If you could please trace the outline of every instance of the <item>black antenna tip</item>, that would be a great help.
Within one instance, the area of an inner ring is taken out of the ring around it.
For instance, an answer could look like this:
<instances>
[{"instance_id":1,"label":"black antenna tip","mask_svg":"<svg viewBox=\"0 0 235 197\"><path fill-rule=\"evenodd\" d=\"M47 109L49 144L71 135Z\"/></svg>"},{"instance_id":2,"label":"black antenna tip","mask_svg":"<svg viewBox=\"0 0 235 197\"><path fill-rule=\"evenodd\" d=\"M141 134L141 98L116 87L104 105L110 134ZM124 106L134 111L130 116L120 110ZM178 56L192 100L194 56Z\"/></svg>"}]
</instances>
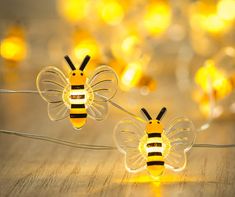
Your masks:
<instances>
[{"instance_id":1,"label":"black antenna tip","mask_svg":"<svg viewBox=\"0 0 235 197\"><path fill-rule=\"evenodd\" d=\"M86 55L79 69L79 70L83 71L85 68L91 57L88 55Z\"/></svg>"},{"instance_id":2,"label":"black antenna tip","mask_svg":"<svg viewBox=\"0 0 235 197\"><path fill-rule=\"evenodd\" d=\"M141 108L141 110L144 114L148 120L152 120L151 116L149 114L145 108Z\"/></svg>"},{"instance_id":3,"label":"black antenna tip","mask_svg":"<svg viewBox=\"0 0 235 197\"><path fill-rule=\"evenodd\" d=\"M68 55L64 56L65 59L69 66L70 66L71 70L76 70L76 68L72 62Z\"/></svg>"},{"instance_id":4,"label":"black antenna tip","mask_svg":"<svg viewBox=\"0 0 235 197\"><path fill-rule=\"evenodd\" d=\"M166 112L167 112L167 108L165 107L163 107L159 113L156 119L160 121L163 117Z\"/></svg>"}]
</instances>

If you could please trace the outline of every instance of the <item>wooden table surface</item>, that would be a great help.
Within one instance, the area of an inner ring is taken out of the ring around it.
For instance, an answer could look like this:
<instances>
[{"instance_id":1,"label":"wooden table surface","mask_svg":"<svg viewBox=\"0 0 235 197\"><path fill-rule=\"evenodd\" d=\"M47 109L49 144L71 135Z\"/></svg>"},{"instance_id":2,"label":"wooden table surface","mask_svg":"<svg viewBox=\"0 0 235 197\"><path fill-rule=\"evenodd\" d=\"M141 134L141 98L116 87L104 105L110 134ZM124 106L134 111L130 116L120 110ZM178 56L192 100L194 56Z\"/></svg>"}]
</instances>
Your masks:
<instances>
[{"instance_id":1,"label":"wooden table surface","mask_svg":"<svg viewBox=\"0 0 235 197\"><path fill-rule=\"evenodd\" d=\"M0 134L0 196L123 196L235 196L235 149L218 149L192 148L188 156L188 164L183 172L178 173L166 171L160 182L154 182L148 176L146 172L135 174L128 173L124 168L123 155L116 150L103 151L83 150L77 149L42 141ZM114 146L112 138L113 128L117 122L127 115L111 106L109 116L104 122L97 122L89 119L87 124L83 130L76 132L71 126L68 119L58 122L52 122L48 119L45 102L37 95L0 95L0 121L1 129L7 129L27 132L70 140L79 143L97 144ZM118 94L114 100L132 112L138 114L139 109L144 106L149 109L152 114L157 113L162 105L167 106L169 111L163 122L165 124L173 117L180 115L185 115L190 117L198 128L202 121L195 105L190 102L188 97L180 93L172 83L161 84L159 91L148 96L141 96L137 93ZM221 118L213 123L209 129L198 134L196 143L235 143L235 123L233 118ZM25 87L34 88L33 75L23 74L19 83L1 83L3 88L23 89Z\"/></svg>"}]
</instances>

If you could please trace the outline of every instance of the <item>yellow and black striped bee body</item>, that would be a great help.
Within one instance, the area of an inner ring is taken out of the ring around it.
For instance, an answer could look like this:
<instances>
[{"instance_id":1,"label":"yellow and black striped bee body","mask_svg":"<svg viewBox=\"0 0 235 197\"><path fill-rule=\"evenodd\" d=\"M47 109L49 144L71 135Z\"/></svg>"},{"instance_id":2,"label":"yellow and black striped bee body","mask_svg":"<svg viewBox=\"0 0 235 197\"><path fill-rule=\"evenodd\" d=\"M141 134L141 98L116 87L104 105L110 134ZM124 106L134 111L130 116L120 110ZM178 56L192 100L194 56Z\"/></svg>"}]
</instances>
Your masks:
<instances>
[{"instance_id":1,"label":"yellow and black striped bee body","mask_svg":"<svg viewBox=\"0 0 235 197\"><path fill-rule=\"evenodd\" d=\"M160 121L166 111L166 108L162 108L162 109L156 119L157 120L153 120L146 110L142 107L142 111L145 115L149 121L146 127L147 141L146 145L147 155L146 159L147 169L152 176L156 177L162 175L163 172L165 168L164 164L165 164L163 156L163 143L162 139L163 127Z\"/></svg>"},{"instance_id":2,"label":"yellow and black striped bee body","mask_svg":"<svg viewBox=\"0 0 235 197\"><path fill-rule=\"evenodd\" d=\"M74 127L74 128L78 129L82 128L85 124L86 123L87 115L86 106L85 106L87 98L87 94L85 90L86 76L85 76L83 71L88 62L90 58L89 56L86 56L81 65L79 69L76 69L76 68L68 56L65 56L65 58L72 71L69 77L70 87L70 120Z\"/></svg>"},{"instance_id":3,"label":"yellow and black striped bee body","mask_svg":"<svg viewBox=\"0 0 235 197\"><path fill-rule=\"evenodd\" d=\"M87 54L79 67L75 67L71 60L68 56L65 56L65 60L66 60L70 68L70 72L67 77L61 70L56 67L52 66L48 66L41 70L37 77L36 83L38 91L41 97L46 101L48 105L47 109L49 118L53 121L57 121L62 120L68 117L70 118L70 121L75 129L80 129L86 124L87 118L91 118L98 121L105 119L108 113L108 101L113 98L116 93L118 85L118 78L115 72L111 67L104 65L97 67L92 74L88 77L85 76L84 70L91 57Z\"/></svg>"},{"instance_id":4,"label":"yellow and black striped bee body","mask_svg":"<svg viewBox=\"0 0 235 197\"><path fill-rule=\"evenodd\" d=\"M142 172L140 171L146 170L153 179L159 180L165 169L169 169L177 172L183 170L186 165L186 153L193 145L196 136L194 130L194 126L192 122L188 119L184 117L180 117L175 119L170 123L168 127L164 128L161 120L166 112L166 108L163 107L156 118L152 119L148 112L143 108L140 110L144 113L144 117L148 120L140 120L145 123L145 129L134 121L130 119L125 119L119 122L116 126L114 130L114 141L119 151L124 154L125 160L124 164L127 170L132 173Z\"/></svg>"}]
</instances>

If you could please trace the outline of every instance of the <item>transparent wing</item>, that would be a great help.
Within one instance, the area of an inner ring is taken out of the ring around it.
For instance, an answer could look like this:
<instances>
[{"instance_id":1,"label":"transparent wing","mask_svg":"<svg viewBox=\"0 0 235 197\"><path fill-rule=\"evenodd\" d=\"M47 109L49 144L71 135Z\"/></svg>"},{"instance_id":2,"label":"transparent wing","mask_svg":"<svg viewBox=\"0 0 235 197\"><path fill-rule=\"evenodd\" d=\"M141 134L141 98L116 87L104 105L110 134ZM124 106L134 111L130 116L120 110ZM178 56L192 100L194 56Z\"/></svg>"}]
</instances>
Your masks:
<instances>
[{"instance_id":1,"label":"transparent wing","mask_svg":"<svg viewBox=\"0 0 235 197\"><path fill-rule=\"evenodd\" d=\"M146 165L146 161L145 157L141 152L140 150L141 140L143 136L143 131L144 131L138 124L131 120L127 119L124 120L119 122L116 126L114 130L114 139L115 143L121 153L125 154L125 165L127 170L131 172L138 172L144 170Z\"/></svg>"},{"instance_id":2,"label":"transparent wing","mask_svg":"<svg viewBox=\"0 0 235 197\"><path fill-rule=\"evenodd\" d=\"M115 72L111 67L105 66L99 66L94 72L90 79L88 81L88 90L87 88L88 93L93 94L95 98L97 94L98 97L93 101L99 101L103 102L105 100L109 100L114 97L115 93L116 94L118 83L118 78Z\"/></svg>"},{"instance_id":3,"label":"transparent wing","mask_svg":"<svg viewBox=\"0 0 235 197\"><path fill-rule=\"evenodd\" d=\"M89 96L86 106L87 106L87 114L93 119L100 121L106 118L108 113L108 104L106 100L102 98L97 98L99 97L98 95L94 95L94 97L92 100Z\"/></svg>"},{"instance_id":4,"label":"transparent wing","mask_svg":"<svg viewBox=\"0 0 235 197\"><path fill-rule=\"evenodd\" d=\"M64 95L67 95L69 90L69 85L68 81L65 76L58 68L49 66L40 71L40 73L38 74L36 82L37 88L41 96L48 104L48 114L50 119L54 121L59 120L66 118L69 114L69 104L67 99L64 99Z\"/></svg>"},{"instance_id":5,"label":"transparent wing","mask_svg":"<svg viewBox=\"0 0 235 197\"><path fill-rule=\"evenodd\" d=\"M111 68L107 66L100 66L95 70L93 75L92 76L88 81L86 84L86 91L88 95L87 103L86 103L88 115L92 118L99 121L105 119L108 113L108 107L107 100L111 99L115 94L117 90L118 80L117 76L114 70Z\"/></svg>"},{"instance_id":6,"label":"transparent wing","mask_svg":"<svg viewBox=\"0 0 235 197\"><path fill-rule=\"evenodd\" d=\"M167 167L175 171L180 171L184 169L186 165L187 160L186 157L186 153L192 146L195 140L196 134L195 136L195 131L193 123L189 119L182 117L183 118L178 118L173 121L172 122L168 128L168 129L163 132L164 137L163 138L163 142L164 140L166 145L167 143L169 148L168 152L165 157L165 161L166 167Z\"/></svg>"}]
</instances>

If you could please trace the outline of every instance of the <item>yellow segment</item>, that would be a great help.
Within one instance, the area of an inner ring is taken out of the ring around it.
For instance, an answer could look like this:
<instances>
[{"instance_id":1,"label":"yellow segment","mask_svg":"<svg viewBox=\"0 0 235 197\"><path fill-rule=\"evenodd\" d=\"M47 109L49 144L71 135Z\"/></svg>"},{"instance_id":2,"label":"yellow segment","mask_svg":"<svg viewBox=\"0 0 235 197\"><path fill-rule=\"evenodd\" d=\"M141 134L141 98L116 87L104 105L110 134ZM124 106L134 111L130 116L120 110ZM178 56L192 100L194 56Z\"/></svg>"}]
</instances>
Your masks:
<instances>
[{"instance_id":1,"label":"yellow segment","mask_svg":"<svg viewBox=\"0 0 235 197\"><path fill-rule=\"evenodd\" d=\"M70 118L70 120L74 128L78 129L82 128L85 124L86 122L86 118ZM70 114L87 114L86 109L84 108L71 108L70 110Z\"/></svg>"},{"instance_id":2,"label":"yellow segment","mask_svg":"<svg viewBox=\"0 0 235 197\"><path fill-rule=\"evenodd\" d=\"M79 129L80 129L84 126L86 122L86 118L70 118L70 120L74 128Z\"/></svg>"},{"instance_id":3,"label":"yellow segment","mask_svg":"<svg viewBox=\"0 0 235 197\"><path fill-rule=\"evenodd\" d=\"M147 169L151 176L153 176L154 178L158 178L157 177L162 175L164 171L165 168L164 165L155 165L151 166L147 166Z\"/></svg>"},{"instance_id":4,"label":"yellow segment","mask_svg":"<svg viewBox=\"0 0 235 197\"><path fill-rule=\"evenodd\" d=\"M148 172L152 175L150 176L156 177L161 176L165 168L164 165L150 165L152 166L147 166L147 168ZM147 162L152 161L164 161L163 157L161 156L148 156L147 158Z\"/></svg>"}]
</instances>

